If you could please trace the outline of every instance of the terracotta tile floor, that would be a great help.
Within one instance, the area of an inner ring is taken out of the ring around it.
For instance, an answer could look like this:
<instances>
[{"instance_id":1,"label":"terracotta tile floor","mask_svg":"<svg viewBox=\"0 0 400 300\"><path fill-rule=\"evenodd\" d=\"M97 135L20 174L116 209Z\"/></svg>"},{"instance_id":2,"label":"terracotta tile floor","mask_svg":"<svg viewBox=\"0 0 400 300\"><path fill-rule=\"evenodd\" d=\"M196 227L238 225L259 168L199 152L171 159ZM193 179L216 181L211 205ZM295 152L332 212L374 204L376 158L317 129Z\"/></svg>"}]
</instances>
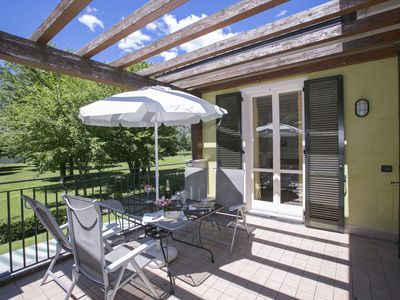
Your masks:
<instances>
[{"instance_id":1,"label":"terracotta tile floor","mask_svg":"<svg viewBox=\"0 0 400 300\"><path fill-rule=\"evenodd\" d=\"M249 240L244 232L240 230L234 253L229 256L229 246L207 240L203 243L213 250L215 255L215 264L211 263L209 254L201 250L171 241L178 248L179 256L170 266L176 278L175 295L171 297L168 292L169 286L165 270L147 269L146 274L159 291L163 299L291 299L357 299L361 300L374 299L400 299L400 261L397 256L397 244L383 241L307 228L301 224L280 221L271 219L248 216L248 223L251 224L252 234ZM38 286L45 270L41 270L0 287L0 299L64 299L65 292L52 281L48 281L44 286ZM73 292L74 299L103 299L103 294L101 289L82 277ZM117 295L116 299L151 299L149 292L141 285L140 281L135 281L123 288ZM67 284L70 280L72 259L67 259L57 265L57 273ZM213 237L223 241L231 231L221 230L205 225L203 229L203 236ZM182 233L180 237L190 239L191 233Z\"/></svg>"}]
</instances>

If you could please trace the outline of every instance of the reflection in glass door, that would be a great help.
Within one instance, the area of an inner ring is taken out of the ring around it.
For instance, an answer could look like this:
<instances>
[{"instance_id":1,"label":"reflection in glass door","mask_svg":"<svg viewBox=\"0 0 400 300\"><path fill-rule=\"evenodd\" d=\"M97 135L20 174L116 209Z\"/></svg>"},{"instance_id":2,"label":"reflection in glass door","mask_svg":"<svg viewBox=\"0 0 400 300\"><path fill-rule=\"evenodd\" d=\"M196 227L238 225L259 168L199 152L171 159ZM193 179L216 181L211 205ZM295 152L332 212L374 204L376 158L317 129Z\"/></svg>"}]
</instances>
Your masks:
<instances>
[{"instance_id":1,"label":"reflection in glass door","mask_svg":"<svg viewBox=\"0 0 400 300\"><path fill-rule=\"evenodd\" d=\"M275 213L301 217L303 212L303 154L302 91L291 91L289 92L274 92L269 95L253 98L252 104L253 118L253 158L254 206Z\"/></svg>"}]
</instances>

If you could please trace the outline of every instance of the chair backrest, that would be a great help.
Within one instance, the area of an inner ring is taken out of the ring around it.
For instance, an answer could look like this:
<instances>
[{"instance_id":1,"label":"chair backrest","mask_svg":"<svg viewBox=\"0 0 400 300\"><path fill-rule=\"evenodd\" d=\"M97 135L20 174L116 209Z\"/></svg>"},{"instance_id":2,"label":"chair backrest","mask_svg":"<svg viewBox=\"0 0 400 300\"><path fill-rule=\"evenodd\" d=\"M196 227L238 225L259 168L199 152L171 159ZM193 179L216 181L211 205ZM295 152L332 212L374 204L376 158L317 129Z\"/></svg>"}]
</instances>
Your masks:
<instances>
[{"instance_id":1,"label":"chair backrest","mask_svg":"<svg viewBox=\"0 0 400 300\"><path fill-rule=\"evenodd\" d=\"M69 240L67 236L63 232L60 228L56 220L47 207L38 201L25 195L21 195L21 199L26 203L24 204L29 203L29 205L33 210L36 216L44 227L51 235L55 239L62 249L68 252L71 252L71 245Z\"/></svg>"},{"instance_id":2,"label":"chair backrest","mask_svg":"<svg viewBox=\"0 0 400 300\"><path fill-rule=\"evenodd\" d=\"M216 202L226 208L232 207L231 206L244 203L243 192L244 194L244 174L243 170L217 168L216 181Z\"/></svg>"},{"instance_id":3,"label":"chair backrest","mask_svg":"<svg viewBox=\"0 0 400 300\"><path fill-rule=\"evenodd\" d=\"M185 172L185 191L187 199L191 199L198 200L202 199L207 198L208 190L208 169L206 168L190 167L186 167Z\"/></svg>"},{"instance_id":4,"label":"chair backrest","mask_svg":"<svg viewBox=\"0 0 400 300\"><path fill-rule=\"evenodd\" d=\"M102 216L100 207L96 202L86 198L75 196L63 195L63 198L67 206L67 213L72 247L75 263L78 268L85 276L98 283L108 285L107 277L104 271L105 263L104 252L104 248L102 236Z\"/></svg>"}]
</instances>

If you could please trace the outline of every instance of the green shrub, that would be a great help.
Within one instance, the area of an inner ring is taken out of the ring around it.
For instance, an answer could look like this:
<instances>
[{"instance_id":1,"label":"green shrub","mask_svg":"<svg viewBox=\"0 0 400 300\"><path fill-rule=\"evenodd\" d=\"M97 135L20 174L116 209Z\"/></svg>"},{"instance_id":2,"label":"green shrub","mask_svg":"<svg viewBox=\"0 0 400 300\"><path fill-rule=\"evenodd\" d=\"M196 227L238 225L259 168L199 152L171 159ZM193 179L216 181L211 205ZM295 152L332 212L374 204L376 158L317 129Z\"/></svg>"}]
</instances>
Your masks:
<instances>
[{"instance_id":1,"label":"green shrub","mask_svg":"<svg viewBox=\"0 0 400 300\"><path fill-rule=\"evenodd\" d=\"M25 235L25 238L35 236L35 226L37 223L37 234L41 233L46 232L46 230L38 219L35 220L35 216L31 216L25 218L23 223L21 219L16 220L12 220L10 224L10 236L11 242L21 240ZM56 219L59 225L61 225L67 222L66 210L64 206L58 209L58 214L56 209L52 209L50 210L52 214ZM0 221L0 244L4 244L9 242L9 238L8 231L9 227L7 222Z\"/></svg>"}]
</instances>

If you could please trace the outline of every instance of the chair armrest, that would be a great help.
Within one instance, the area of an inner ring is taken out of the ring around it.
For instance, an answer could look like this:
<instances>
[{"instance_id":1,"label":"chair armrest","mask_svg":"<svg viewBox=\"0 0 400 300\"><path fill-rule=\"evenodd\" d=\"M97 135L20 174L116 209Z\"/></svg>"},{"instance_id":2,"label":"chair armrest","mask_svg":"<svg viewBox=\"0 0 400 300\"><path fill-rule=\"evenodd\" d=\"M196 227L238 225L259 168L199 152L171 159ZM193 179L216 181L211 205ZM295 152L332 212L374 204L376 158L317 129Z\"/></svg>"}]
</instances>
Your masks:
<instances>
[{"instance_id":1,"label":"chair armrest","mask_svg":"<svg viewBox=\"0 0 400 300\"><path fill-rule=\"evenodd\" d=\"M105 268L105 272L108 273L114 272L126 264L136 256L140 254L145 250L155 245L155 241L154 240L150 240L145 242L135 249L112 263Z\"/></svg>"},{"instance_id":2,"label":"chair armrest","mask_svg":"<svg viewBox=\"0 0 400 300\"><path fill-rule=\"evenodd\" d=\"M231 206L227 209L230 211L232 211L245 207L245 204L243 203L241 204L239 204Z\"/></svg>"},{"instance_id":3,"label":"chair armrest","mask_svg":"<svg viewBox=\"0 0 400 300\"><path fill-rule=\"evenodd\" d=\"M61 230L69 228L68 227L68 223L66 223L60 226L59 227Z\"/></svg>"}]
</instances>

